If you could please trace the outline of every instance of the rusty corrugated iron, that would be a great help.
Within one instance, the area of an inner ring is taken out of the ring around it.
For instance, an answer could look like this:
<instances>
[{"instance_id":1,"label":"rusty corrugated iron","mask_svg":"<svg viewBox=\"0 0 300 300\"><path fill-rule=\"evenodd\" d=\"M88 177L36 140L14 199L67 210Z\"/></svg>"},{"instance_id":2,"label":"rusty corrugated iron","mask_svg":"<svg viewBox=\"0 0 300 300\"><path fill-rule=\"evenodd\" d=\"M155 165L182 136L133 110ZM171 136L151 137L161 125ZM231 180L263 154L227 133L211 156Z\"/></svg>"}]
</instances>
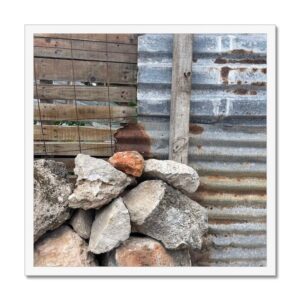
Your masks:
<instances>
[{"instance_id":1,"label":"rusty corrugated iron","mask_svg":"<svg viewBox=\"0 0 300 300\"><path fill-rule=\"evenodd\" d=\"M123 128L119 129L114 135L115 141L115 152L132 150L133 148L147 158L151 157L151 143L150 138L144 128L142 124L130 123L131 124L126 124Z\"/></svg>"},{"instance_id":2,"label":"rusty corrugated iron","mask_svg":"<svg viewBox=\"0 0 300 300\"><path fill-rule=\"evenodd\" d=\"M201 186L191 197L207 208L209 216L209 230L202 252L192 252L194 265L217 266L266 266L266 95L267 70L266 35L260 34L202 34L194 35L193 48L193 64L191 106L191 118L189 142L189 164L198 171L201 178ZM123 150L134 149L142 152L144 156L164 159L168 159L169 129L169 111L171 95L172 51L172 35L147 34L139 37L138 44L138 125L131 125L119 130L115 136L117 149Z\"/></svg>"}]
</instances>

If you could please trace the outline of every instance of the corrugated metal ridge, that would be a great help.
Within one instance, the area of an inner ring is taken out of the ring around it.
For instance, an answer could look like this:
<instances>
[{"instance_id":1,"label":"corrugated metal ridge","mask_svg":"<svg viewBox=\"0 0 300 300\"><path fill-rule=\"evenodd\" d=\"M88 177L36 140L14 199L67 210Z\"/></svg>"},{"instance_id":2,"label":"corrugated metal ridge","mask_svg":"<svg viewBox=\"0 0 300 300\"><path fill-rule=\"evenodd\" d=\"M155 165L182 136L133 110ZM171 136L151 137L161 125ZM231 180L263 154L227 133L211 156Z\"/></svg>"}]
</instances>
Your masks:
<instances>
[{"instance_id":1,"label":"corrugated metal ridge","mask_svg":"<svg viewBox=\"0 0 300 300\"><path fill-rule=\"evenodd\" d=\"M253 192L248 194L236 193L229 193L210 191L203 191L196 194L191 197L197 201L201 201L202 205L219 207L223 206L224 207L230 207L239 205L246 206L255 207L262 208L260 207L266 208L266 194L253 194Z\"/></svg>"},{"instance_id":2,"label":"corrugated metal ridge","mask_svg":"<svg viewBox=\"0 0 300 300\"><path fill-rule=\"evenodd\" d=\"M202 205L207 208L209 217L209 231L201 252L192 252L193 261L196 265L219 266L266 266L266 216L267 212L266 177L266 120L267 50L266 34L201 34L193 36L192 89L191 100L191 119L189 141L189 164L199 172L201 185L198 191L190 196ZM137 94L139 122L147 139L149 147L145 156L163 159L168 159L170 101L171 97L172 51L172 35L145 34L138 38L138 87ZM126 129L120 146L129 149L141 147L139 138L133 139L133 133Z\"/></svg>"},{"instance_id":3,"label":"corrugated metal ridge","mask_svg":"<svg viewBox=\"0 0 300 300\"><path fill-rule=\"evenodd\" d=\"M266 224L264 223L242 223L222 224L216 224L210 223L209 225L209 229L210 233L215 234L224 234L228 233L237 234L250 234L265 233L266 231Z\"/></svg>"},{"instance_id":4,"label":"corrugated metal ridge","mask_svg":"<svg viewBox=\"0 0 300 300\"><path fill-rule=\"evenodd\" d=\"M266 179L264 178L243 177L239 178L231 178L219 176L203 176L199 178L201 183L201 189L208 191L212 190L217 192L220 191L237 191L241 193L244 192L262 192L266 190Z\"/></svg>"},{"instance_id":5,"label":"corrugated metal ridge","mask_svg":"<svg viewBox=\"0 0 300 300\"><path fill-rule=\"evenodd\" d=\"M217 121L221 118L231 121L235 119L247 119L255 117L260 119L261 123L265 122L266 109L265 105L266 91L266 78L267 74L266 63L266 35L215 35L194 35L192 74L191 116L192 121L205 122L210 120ZM171 93L170 89L172 69L172 35L145 35L139 37L138 80L138 111L140 116L168 116L169 112Z\"/></svg>"},{"instance_id":6,"label":"corrugated metal ridge","mask_svg":"<svg viewBox=\"0 0 300 300\"><path fill-rule=\"evenodd\" d=\"M253 53L266 53L266 34L193 34L193 53L217 53L231 51L232 54L239 54L243 55ZM138 51L139 55L144 52L147 53L172 53L173 34L147 34L139 36L138 41ZM235 50L243 50L247 52L235 51Z\"/></svg>"}]
</instances>

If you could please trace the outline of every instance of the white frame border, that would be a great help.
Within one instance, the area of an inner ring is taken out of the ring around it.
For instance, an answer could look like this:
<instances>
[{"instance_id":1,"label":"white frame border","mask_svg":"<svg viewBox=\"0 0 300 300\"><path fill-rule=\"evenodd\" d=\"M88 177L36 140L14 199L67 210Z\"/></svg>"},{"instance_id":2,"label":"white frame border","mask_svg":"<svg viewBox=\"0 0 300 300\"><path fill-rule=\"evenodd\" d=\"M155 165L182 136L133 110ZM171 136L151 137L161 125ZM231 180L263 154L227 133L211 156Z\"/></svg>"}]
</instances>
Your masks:
<instances>
[{"instance_id":1,"label":"white frame border","mask_svg":"<svg viewBox=\"0 0 300 300\"><path fill-rule=\"evenodd\" d=\"M276 25L271 25L25 25L25 276L146 276L276 276L277 251L276 234L277 230L276 223L276 102ZM167 267L54 267L33 267L33 260L33 141L33 128L32 124L33 116L33 91L32 87L33 71L33 33L201 33L267 33L267 62L268 66L267 93L267 214L267 266L263 267Z\"/></svg>"}]
</instances>

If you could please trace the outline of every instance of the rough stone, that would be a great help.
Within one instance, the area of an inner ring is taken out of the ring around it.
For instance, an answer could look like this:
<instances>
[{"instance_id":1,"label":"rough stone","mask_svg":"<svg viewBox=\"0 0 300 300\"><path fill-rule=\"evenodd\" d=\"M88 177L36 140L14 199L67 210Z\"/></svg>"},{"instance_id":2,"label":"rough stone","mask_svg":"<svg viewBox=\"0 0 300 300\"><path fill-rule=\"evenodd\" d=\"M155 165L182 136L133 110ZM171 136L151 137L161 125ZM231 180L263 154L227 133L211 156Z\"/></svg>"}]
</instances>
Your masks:
<instances>
[{"instance_id":1,"label":"rough stone","mask_svg":"<svg viewBox=\"0 0 300 300\"><path fill-rule=\"evenodd\" d=\"M86 242L76 233L68 226L64 225L54 231L48 233L36 243L34 251L34 266L43 267L77 267L96 266L97 263L93 254L88 252L88 246Z\"/></svg>"},{"instance_id":2,"label":"rough stone","mask_svg":"<svg viewBox=\"0 0 300 300\"><path fill-rule=\"evenodd\" d=\"M112 157L109 158L109 162L117 169L129 175L136 176L134 177L139 177L142 175L144 167L144 160L141 154L140 154L136 151L125 151L123 152L119 152L115 153Z\"/></svg>"},{"instance_id":3,"label":"rough stone","mask_svg":"<svg viewBox=\"0 0 300 300\"><path fill-rule=\"evenodd\" d=\"M178 190L173 188L161 180L149 180L141 183L124 196L124 203L128 209L134 230L144 234L162 242L167 249L177 249L190 247L196 249L201 249L202 243L202 237L206 232L208 228L207 219L208 219L206 209L199 204L189 198Z\"/></svg>"},{"instance_id":4,"label":"rough stone","mask_svg":"<svg viewBox=\"0 0 300 300\"><path fill-rule=\"evenodd\" d=\"M96 213L96 216L92 226L91 234L89 242L89 251L90 251L96 254L99 254L107 252L118 246L122 242L129 238L130 233L131 229L129 212L123 202L123 199L120 197L111 202L110 204Z\"/></svg>"},{"instance_id":5,"label":"rough stone","mask_svg":"<svg viewBox=\"0 0 300 300\"><path fill-rule=\"evenodd\" d=\"M67 171L65 166L63 163L44 159L34 160L34 239L35 241L43 235L46 231L55 229L71 217L71 211L68 206L68 198L72 191L72 186L67 179Z\"/></svg>"},{"instance_id":6,"label":"rough stone","mask_svg":"<svg viewBox=\"0 0 300 300\"><path fill-rule=\"evenodd\" d=\"M162 180L166 182L172 186L184 192L191 193L195 192L199 186L200 182L199 176L197 172L192 168L184 164L180 163L170 160L162 160L150 159L145 161L144 174L149 177L153 178L157 178Z\"/></svg>"},{"instance_id":7,"label":"rough stone","mask_svg":"<svg viewBox=\"0 0 300 300\"><path fill-rule=\"evenodd\" d=\"M165 249L161 243L153 239L146 237L130 237L129 239L122 243L122 245L114 250L108 254L106 259L105 264L109 266L130 267L143 267L147 266L154 267L161 267L184 266L191 266L191 261L188 249L176 250L169 250Z\"/></svg>"},{"instance_id":8,"label":"rough stone","mask_svg":"<svg viewBox=\"0 0 300 300\"><path fill-rule=\"evenodd\" d=\"M73 228L75 232L85 239L89 239L91 231L91 227L93 222L94 216L94 210L88 210L78 209L74 214L70 220L70 224Z\"/></svg>"},{"instance_id":9,"label":"rough stone","mask_svg":"<svg viewBox=\"0 0 300 300\"><path fill-rule=\"evenodd\" d=\"M78 176L77 178L76 187L73 193L69 198L69 206L73 208L80 208L84 209L99 208L108 203L115 198L132 182L131 178L122 172L116 169L109 163L101 159L97 159L83 154L78 154L75 160L75 166L74 173Z\"/></svg>"}]
</instances>

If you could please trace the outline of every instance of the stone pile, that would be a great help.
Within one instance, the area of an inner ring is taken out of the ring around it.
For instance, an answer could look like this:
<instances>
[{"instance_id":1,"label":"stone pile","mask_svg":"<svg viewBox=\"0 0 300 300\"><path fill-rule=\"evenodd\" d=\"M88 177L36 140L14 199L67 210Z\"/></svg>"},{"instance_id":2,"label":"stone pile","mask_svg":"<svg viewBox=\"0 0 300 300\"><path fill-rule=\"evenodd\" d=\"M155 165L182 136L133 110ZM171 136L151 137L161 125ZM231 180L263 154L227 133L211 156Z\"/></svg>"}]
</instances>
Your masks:
<instances>
[{"instance_id":1,"label":"stone pile","mask_svg":"<svg viewBox=\"0 0 300 300\"><path fill-rule=\"evenodd\" d=\"M143 157L136 151L117 152L107 161L79 153L75 159L75 167L74 172L77 178L74 190L67 180L65 166L59 162L41 160L35 161L34 167L35 181L34 216L34 238L35 242L34 261L35 266L187 266L191 265L189 250L201 250L203 237L207 230L207 212L201 205L190 199L187 195L196 191L200 183L198 173L189 166L172 161L151 159L144 161Z\"/></svg>"}]
</instances>

